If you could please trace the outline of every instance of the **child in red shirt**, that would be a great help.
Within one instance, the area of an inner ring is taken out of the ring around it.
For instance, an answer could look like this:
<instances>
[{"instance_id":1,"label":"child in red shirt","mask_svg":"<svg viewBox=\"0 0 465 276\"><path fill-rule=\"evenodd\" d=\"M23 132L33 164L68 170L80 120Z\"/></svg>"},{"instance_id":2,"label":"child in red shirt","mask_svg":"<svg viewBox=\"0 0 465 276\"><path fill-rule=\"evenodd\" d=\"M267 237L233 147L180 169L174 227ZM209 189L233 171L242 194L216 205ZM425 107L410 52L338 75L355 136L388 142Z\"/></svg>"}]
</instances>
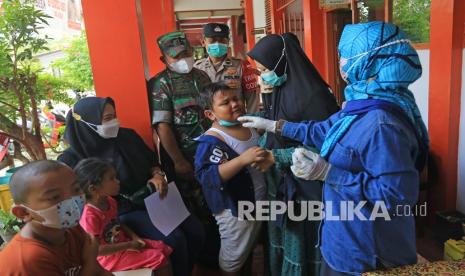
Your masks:
<instances>
[{"instance_id":1,"label":"child in red shirt","mask_svg":"<svg viewBox=\"0 0 465 276\"><path fill-rule=\"evenodd\" d=\"M42 160L29 163L16 172L12 177L9 184L15 205L11 209L15 216L23 220L26 224L22 229L7 245L0 253L0 275L13 276L39 275L56 276L63 276L113 275L103 270L96 260L98 244L96 240L81 229L78 224L82 208L81 191L76 181L75 175L72 169L61 163L49 160Z\"/></svg>"},{"instance_id":2,"label":"child in red shirt","mask_svg":"<svg viewBox=\"0 0 465 276\"><path fill-rule=\"evenodd\" d=\"M106 269L112 272L144 268L149 268L157 272L157 275L172 275L169 259L172 249L161 241L157 241L146 239L142 239L126 226L119 223L117 209L117 202L111 197L118 195L120 186L114 168L108 163L96 158L88 158L79 162L75 168L76 175L79 183L86 196L87 203L85 205L82 216L80 220L80 224L85 231L98 238L100 246L99 251L98 262Z\"/></svg>"}]
</instances>

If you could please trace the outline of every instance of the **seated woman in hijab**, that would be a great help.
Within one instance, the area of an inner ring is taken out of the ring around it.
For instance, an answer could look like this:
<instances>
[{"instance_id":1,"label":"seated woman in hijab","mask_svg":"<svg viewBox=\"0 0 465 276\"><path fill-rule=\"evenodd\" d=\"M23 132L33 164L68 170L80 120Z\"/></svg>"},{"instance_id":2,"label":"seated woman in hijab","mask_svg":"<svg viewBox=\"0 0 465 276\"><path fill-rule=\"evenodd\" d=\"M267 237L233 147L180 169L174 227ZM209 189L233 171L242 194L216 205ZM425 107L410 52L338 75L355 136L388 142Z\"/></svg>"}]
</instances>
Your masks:
<instances>
[{"instance_id":1,"label":"seated woman in hijab","mask_svg":"<svg viewBox=\"0 0 465 276\"><path fill-rule=\"evenodd\" d=\"M271 89L263 89L271 92L262 94L265 112L264 117L271 120L282 119L293 122L299 122L305 120L323 120L339 110L337 103L328 86L319 74L302 49L296 36L290 32L282 35L269 35L261 39L248 54L257 63L257 69L262 72L260 82ZM318 249L314 249L317 244L318 227L319 221L290 221L286 214L273 221L268 223L270 269L271 275L318 275L320 256ZM309 181L295 178L290 169L292 163L291 156L295 148L302 145L292 140L283 138L271 132L267 132L262 138L260 145L271 151L270 161L275 164L266 174L268 200L277 200L285 202L307 200L321 200L321 183L317 181Z\"/></svg>"},{"instance_id":2,"label":"seated woman in hijab","mask_svg":"<svg viewBox=\"0 0 465 276\"><path fill-rule=\"evenodd\" d=\"M120 194L117 198L119 217L122 223L126 224L141 237L156 240L162 240L173 248L173 252L170 257L172 262L174 275L188 275L199 252L202 248L204 240L204 230L200 222L192 215L170 234L166 237L153 226L144 205L144 198L153 192L158 191L163 196L167 191L167 186L163 172L160 168L157 156L143 141L141 137L132 129L120 128L116 113L114 101L110 98L88 97L78 101L67 115L66 121L65 140L70 147L57 159L73 168L82 159L93 157L109 160L115 168L120 184Z\"/></svg>"},{"instance_id":3,"label":"seated woman in hijab","mask_svg":"<svg viewBox=\"0 0 465 276\"><path fill-rule=\"evenodd\" d=\"M347 214L326 210L325 216L341 216L339 220L324 219L321 234L321 252L324 260L321 275L356 275L379 268L400 266L416 263L415 224L413 216L397 212L407 206L411 208L418 201L419 183L419 172L424 166L429 143L428 134L412 94L407 87L421 76L421 66L417 53L400 29L392 24L381 22L346 25L339 44L340 66L341 76L349 83L345 89L346 104L344 109L322 122L312 121L300 123L266 121L262 119L248 118L248 125L257 128L266 128L285 137L313 146L320 150L320 155L304 149L295 150L292 157L293 163L292 171L298 178L324 181L324 202L331 202L333 210L342 210L342 206L355 206L352 211L348 209Z\"/></svg>"}]
</instances>

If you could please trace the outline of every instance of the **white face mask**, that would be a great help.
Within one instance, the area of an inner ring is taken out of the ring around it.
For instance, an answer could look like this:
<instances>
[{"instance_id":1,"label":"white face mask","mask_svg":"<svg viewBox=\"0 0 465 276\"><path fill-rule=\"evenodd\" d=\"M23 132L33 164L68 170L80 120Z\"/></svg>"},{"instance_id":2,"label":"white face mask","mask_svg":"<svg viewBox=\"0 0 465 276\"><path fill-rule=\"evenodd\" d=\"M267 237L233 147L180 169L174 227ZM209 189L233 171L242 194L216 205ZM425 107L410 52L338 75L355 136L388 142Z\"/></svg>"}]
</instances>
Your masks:
<instances>
[{"instance_id":1,"label":"white face mask","mask_svg":"<svg viewBox=\"0 0 465 276\"><path fill-rule=\"evenodd\" d=\"M185 74L190 73L193 67L195 61L193 57L188 57L179 60L168 65L171 70L178 73L183 74Z\"/></svg>"},{"instance_id":2,"label":"white face mask","mask_svg":"<svg viewBox=\"0 0 465 276\"><path fill-rule=\"evenodd\" d=\"M81 116L73 111L72 109L72 115L76 121L80 121L86 124L93 130L103 138L107 139L109 138L113 138L117 137L120 126L120 124L117 118L111 120L103 123L100 125L93 124L83 120Z\"/></svg>"},{"instance_id":3,"label":"white face mask","mask_svg":"<svg viewBox=\"0 0 465 276\"><path fill-rule=\"evenodd\" d=\"M104 139L114 138L117 137L120 126L120 124L117 118L116 118L106 122L105 122L100 125L96 125L85 121L81 119L80 121L84 122L86 124Z\"/></svg>"},{"instance_id":4,"label":"white face mask","mask_svg":"<svg viewBox=\"0 0 465 276\"><path fill-rule=\"evenodd\" d=\"M96 126L97 128L96 132L103 138L109 139L107 138L113 138L117 137L120 126L119 120L115 118L115 119L105 122L101 125L98 125Z\"/></svg>"},{"instance_id":5,"label":"white face mask","mask_svg":"<svg viewBox=\"0 0 465 276\"><path fill-rule=\"evenodd\" d=\"M71 228L77 226L79 222L81 215L78 204L75 197L72 197L46 209L38 210L33 210L26 206L22 205L22 206L44 219L44 221L36 221L45 226L58 229L62 229Z\"/></svg>"}]
</instances>

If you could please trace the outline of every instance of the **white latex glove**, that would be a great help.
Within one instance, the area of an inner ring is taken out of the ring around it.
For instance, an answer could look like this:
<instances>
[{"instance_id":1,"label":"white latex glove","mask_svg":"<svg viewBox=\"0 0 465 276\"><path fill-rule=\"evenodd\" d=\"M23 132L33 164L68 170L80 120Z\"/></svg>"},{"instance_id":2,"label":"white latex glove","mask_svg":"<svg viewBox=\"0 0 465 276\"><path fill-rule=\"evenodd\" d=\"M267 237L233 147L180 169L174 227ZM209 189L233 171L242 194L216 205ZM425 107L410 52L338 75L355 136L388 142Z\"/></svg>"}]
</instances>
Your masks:
<instances>
[{"instance_id":1,"label":"white latex glove","mask_svg":"<svg viewBox=\"0 0 465 276\"><path fill-rule=\"evenodd\" d=\"M274 121L254 116L242 116L237 119L237 120L242 123L242 126L250 128L263 129L269 132L275 133L276 129L276 121Z\"/></svg>"},{"instance_id":2,"label":"white latex glove","mask_svg":"<svg viewBox=\"0 0 465 276\"><path fill-rule=\"evenodd\" d=\"M296 177L301 178L307 180L316 180L325 181L331 165L328 163L318 154L303 148L297 148L292 155L293 164L291 167L292 172Z\"/></svg>"}]
</instances>

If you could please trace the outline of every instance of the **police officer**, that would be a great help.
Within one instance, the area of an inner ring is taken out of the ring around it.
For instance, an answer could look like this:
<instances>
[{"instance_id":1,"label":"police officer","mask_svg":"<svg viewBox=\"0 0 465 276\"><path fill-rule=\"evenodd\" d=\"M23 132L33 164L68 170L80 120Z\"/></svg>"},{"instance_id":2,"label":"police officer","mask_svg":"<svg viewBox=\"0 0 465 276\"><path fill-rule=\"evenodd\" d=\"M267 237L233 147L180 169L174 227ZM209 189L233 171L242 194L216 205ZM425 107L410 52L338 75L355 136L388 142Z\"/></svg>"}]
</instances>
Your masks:
<instances>
[{"instance_id":1,"label":"police officer","mask_svg":"<svg viewBox=\"0 0 465 276\"><path fill-rule=\"evenodd\" d=\"M197 61L194 65L194 67L206 72L210 78L212 82L224 81L229 87L240 89L245 100L247 113L254 113L258 111L259 101L259 91L257 87L257 80L255 71L247 61L243 61L239 59L228 57L229 33L229 28L226 24L212 23L204 24L202 45L207 49L208 57Z\"/></svg>"}]
</instances>

